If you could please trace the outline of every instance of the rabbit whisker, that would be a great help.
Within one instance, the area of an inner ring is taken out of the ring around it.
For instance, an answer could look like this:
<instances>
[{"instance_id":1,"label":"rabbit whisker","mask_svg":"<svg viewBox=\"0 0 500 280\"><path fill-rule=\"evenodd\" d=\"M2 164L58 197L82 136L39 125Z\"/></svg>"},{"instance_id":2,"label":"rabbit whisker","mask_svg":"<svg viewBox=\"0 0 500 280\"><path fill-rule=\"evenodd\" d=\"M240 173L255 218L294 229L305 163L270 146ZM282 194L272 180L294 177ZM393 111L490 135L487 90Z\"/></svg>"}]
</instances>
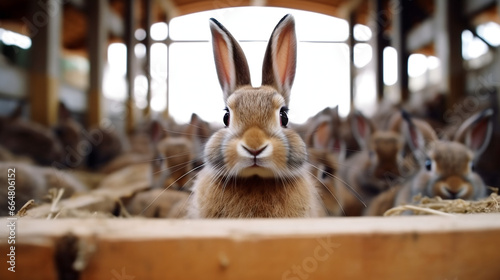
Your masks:
<instances>
[{"instance_id":1,"label":"rabbit whisker","mask_svg":"<svg viewBox=\"0 0 500 280\"><path fill-rule=\"evenodd\" d=\"M141 215L152 205L153 205L156 200L168 189L174 184L178 181L192 172L204 166L204 164L200 165L187 172L183 175L181 176L173 182L168 186L162 190L158 196L157 196L141 211L140 215Z\"/></svg>"},{"instance_id":2,"label":"rabbit whisker","mask_svg":"<svg viewBox=\"0 0 500 280\"><path fill-rule=\"evenodd\" d=\"M362 197L355 189L346 182L339 177L335 175L320 169L314 165L310 163L308 164L320 171L322 171L329 176L341 182L346 186L347 186L349 191L365 206L363 207L367 207L367 206Z\"/></svg>"},{"instance_id":3,"label":"rabbit whisker","mask_svg":"<svg viewBox=\"0 0 500 280\"><path fill-rule=\"evenodd\" d=\"M309 171L307 171L308 173L316 179L317 179L317 181L321 183L321 184L332 196L335 200L339 206L341 210L345 217L345 212L342 205L335 194L322 182L319 178ZM327 213L329 213L328 208L327 210L326 204L325 206L323 202L323 205Z\"/></svg>"}]
</instances>

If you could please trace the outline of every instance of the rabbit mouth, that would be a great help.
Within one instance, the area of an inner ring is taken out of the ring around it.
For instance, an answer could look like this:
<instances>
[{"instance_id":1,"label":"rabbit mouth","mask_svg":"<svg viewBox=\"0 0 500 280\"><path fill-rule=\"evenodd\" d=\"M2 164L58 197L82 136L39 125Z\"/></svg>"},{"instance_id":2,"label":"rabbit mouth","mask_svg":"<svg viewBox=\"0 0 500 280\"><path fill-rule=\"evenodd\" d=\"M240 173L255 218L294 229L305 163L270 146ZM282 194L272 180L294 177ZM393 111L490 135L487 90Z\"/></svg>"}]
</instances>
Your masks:
<instances>
[{"instance_id":1,"label":"rabbit mouth","mask_svg":"<svg viewBox=\"0 0 500 280\"><path fill-rule=\"evenodd\" d=\"M245 168L240 171L238 175L240 177L251 177L256 176L264 178L272 178L275 176L274 173L271 169L257 165L257 163L254 163L254 165Z\"/></svg>"},{"instance_id":2,"label":"rabbit mouth","mask_svg":"<svg viewBox=\"0 0 500 280\"><path fill-rule=\"evenodd\" d=\"M468 190L466 186L461 187L458 191L451 191L445 186L441 186L440 189L443 194L448 198L453 199L461 198L465 196Z\"/></svg>"}]
</instances>

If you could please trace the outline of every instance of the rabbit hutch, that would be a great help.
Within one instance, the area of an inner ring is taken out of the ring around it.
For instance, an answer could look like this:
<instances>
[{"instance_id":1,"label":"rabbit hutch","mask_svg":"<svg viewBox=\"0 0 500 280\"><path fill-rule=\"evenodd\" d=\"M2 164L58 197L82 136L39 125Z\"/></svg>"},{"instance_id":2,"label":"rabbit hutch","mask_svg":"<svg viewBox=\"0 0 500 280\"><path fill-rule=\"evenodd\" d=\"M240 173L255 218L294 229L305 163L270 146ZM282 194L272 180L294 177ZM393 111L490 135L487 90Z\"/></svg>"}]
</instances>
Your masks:
<instances>
[{"instance_id":1,"label":"rabbit hutch","mask_svg":"<svg viewBox=\"0 0 500 280\"><path fill-rule=\"evenodd\" d=\"M496 0L310 0L38 0L4 0L0 2L0 239L0 279L450 279L500 279L498 240L500 236L500 95L500 1Z\"/></svg>"}]
</instances>

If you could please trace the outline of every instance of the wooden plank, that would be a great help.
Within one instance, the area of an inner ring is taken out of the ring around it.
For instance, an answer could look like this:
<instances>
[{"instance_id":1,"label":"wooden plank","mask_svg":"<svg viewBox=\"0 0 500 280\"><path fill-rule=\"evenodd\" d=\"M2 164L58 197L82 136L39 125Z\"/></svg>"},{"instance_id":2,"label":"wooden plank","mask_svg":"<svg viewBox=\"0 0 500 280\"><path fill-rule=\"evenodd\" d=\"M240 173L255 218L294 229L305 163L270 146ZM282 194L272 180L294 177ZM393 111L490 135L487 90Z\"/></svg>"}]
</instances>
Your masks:
<instances>
[{"instance_id":1,"label":"wooden plank","mask_svg":"<svg viewBox=\"0 0 500 280\"><path fill-rule=\"evenodd\" d=\"M57 121L58 103L60 62L61 46L61 28L62 6L60 1L54 0L48 0L46 1L31 1L30 3L32 12L25 22L29 23L28 27L32 41L31 61L29 83L29 91L31 120L49 126L55 125Z\"/></svg>"},{"instance_id":2,"label":"wooden plank","mask_svg":"<svg viewBox=\"0 0 500 280\"><path fill-rule=\"evenodd\" d=\"M474 16L483 11L495 5L496 0L463 0L463 11L465 16L469 18Z\"/></svg>"},{"instance_id":3,"label":"wooden plank","mask_svg":"<svg viewBox=\"0 0 500 280\"><path fill-rule=\"evenodd\" d=\"M409 12L408 1L404 0L392 0L392 5L391 5L393 17L392 30L393 33L392 38L392 44L397 52L397 81L396 86L400 95L400 102L405 103L409 98L409 88L408 65L409 52L407 51L406 40L407 29L409 25Z\"/></svg>"},{"instance_id":4,"label":"wooden plank","mask_svg":"<svg viewBox=\"0 0 500 280\"><path fill-rule=\"evenodd\" d=\"M435 44L437 57L440 59L442 81L439 85L440 91L447 94L447 108L450 109L465 97L465 71L463 66L461 34L464 29L464 22L461 16L462 12L460 2L455 3L445 0L435 0L436 9L435 22Z\"/></svg>"},{"instance_id":5,"label":"wooden plank","mask_svg":"<svg viewBox=\"0 0 500 280\"><path fill-rule=\"evenodd\" d=\"M377 93L377 100L379 101L383 100L384 96L383 68L383 50L385 46L384 34L386 19L382 17L384 16L383 4L383 0L377 0L370 2L371 11L370 14L372 15L370 20L372 21L371 27L373 32L373 36L371 42L373 52L372 61L374 68L376 95Z\"/></svg>"},{"instance_id":6,"label":"wooden plank","mask_svg":"<svg viewBox=\"0 0 500 280\"><path fill-rule=\"evenodd\" d=\"M435 24L433 18L429 18L424 21L419 25L415 27L408 31L406 39L407 50L410 54L418 51L421 49L426 47L434 42L435 34Z\"/></svg>"},{"instance_id":7,"label":"wooden plank","mask_svg":"<svg viewBox=\"0 0 500 280\"><path fill-rule=\"evenodd\" d=\"M355 80L357 75L356 70L356 68L354 64L354 47L355 43L354 32L354 26L356 23L356 19L355 14L354 12L350 12L349 16L349 36L348 40L349 52L349 58L350 62L349 66L350 70L350 82L349 80L350 88L350 111L351 113L354 109L354 101L355 93L354 89L355 85Z\"/></svg>"},{"instance_id":8,"label":"wooden plank","mask_svg":"<svg viewBox=\"0 0 500 280\"><path fill-rule=\"evenodd\" d=\"M498 262L500 251L495 245L500 233L500 214L478 214L453 217L422 216L418 217L290 219L212 220L90 219L41 220L37 219L18 219L17 224L17 247L31 249L15 252L18 262L25 260L29 263L35 258L43 259L47 264L44 270L37 271L37 279L53 279L57 269L61 270L61 265L54 261L54 254L72 259L79 255L78 261L85 264L78 279L112 279L118 276L141 279L364 279L496 279L500 273ZM4 269L0 272L1 279L29 279L34 270L20 265L14 275ZM78 254L61 250L60 244L64 237L75 239L78 249ZM0 250L6 252L7 244L3 233L0 242Z\"/></svg>"},{"instance_id":9,"label":"wooden plank","mask_svg":"<svg viewBox=\"0 0 500 280\"><path fill-rule=\"evenodd\" d=\"M143 111L143 116L150 117L151 106L150 108L151 102L152 93L151 86L152 82L151 71L151 50L152 40L150 30L152 23L153 16L152 1L154 0L145 0L144 2L146 18L145 20L146 24L145 28L146 32L145 44L146 48L146 63L144 71L147 81L148 88L147 89L147 94L146 98L147 104Z\"/></svg>"},{"instance_id":10,"label":"wooden plank","mask_svg":"<svg viewBox=\"0 0 500 280\"><path fill-rule=\"evenodd\" d=\"M125 39L127 50L127 73L126 75L127 85L126 116L125 117L126 123L125 125L127 133L133 132L135 125L135 110L134 94L136 70L136 59L134 51L136 41L134 34L136 26L135 22L134 3L136 1L130 0L125 0L126 5L125 10L126 10L125 23Z\"/></svg>"},{"instance_id":11,"label":"wooden plank","mask_svg":"<svg viewBox=\"0 0 500 280\"><path fill-rule=\"evenodd\" d=\"M88 47L90 67L89 76L89 89L87 103L87 123L88 127L95 127L99 125L102 118L102 95L104 68L104 63L106 55L107 39L107 20L106 22L108 4L107 0L92 0L88 2L88 18L87 22L89 23L88 36Z\"/></svg>"}]
</instances>

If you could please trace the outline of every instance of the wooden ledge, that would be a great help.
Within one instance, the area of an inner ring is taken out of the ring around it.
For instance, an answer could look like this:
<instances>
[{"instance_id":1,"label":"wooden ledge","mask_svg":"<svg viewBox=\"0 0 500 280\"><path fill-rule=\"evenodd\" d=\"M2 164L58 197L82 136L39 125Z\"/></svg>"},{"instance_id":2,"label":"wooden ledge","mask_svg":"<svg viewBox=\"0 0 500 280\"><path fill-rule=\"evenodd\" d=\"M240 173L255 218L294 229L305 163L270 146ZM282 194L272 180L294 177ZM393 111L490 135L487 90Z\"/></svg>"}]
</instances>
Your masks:
<instances>
[{"instance_id":1,"label":"wooden ledge","mask_svg":"<svg viewBox=\"0 0 500 280\"><path fill-rule=\"evenodd\" d=\"M413 217L357 218L222 220L99 219L74 219L46 220L23 218L17 219L16 248L16 273L9 272L5 266L0 272L0 279L28 279L36 271L37 279L56 279L60 275L71 275L79 279L294 279L497 279L500 274L498 242L500 234L500 214L477 214L452 217L424 216ZM9 252L7 227L2 225L0 232L0 252ZM6 262L6 253L2 253L1 261Z\"/></svg>"}]
</instances>

